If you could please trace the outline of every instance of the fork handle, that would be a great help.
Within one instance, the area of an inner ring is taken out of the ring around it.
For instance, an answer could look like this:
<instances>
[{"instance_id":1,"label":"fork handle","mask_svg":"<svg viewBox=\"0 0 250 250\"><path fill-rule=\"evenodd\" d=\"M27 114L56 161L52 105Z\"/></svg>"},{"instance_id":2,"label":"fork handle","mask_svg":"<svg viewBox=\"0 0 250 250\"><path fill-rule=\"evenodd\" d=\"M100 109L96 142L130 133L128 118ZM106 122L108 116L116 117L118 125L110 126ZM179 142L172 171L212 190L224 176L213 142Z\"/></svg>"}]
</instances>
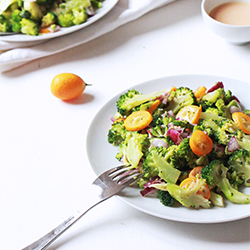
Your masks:
<instances>
[{"instance_id":1,"label":"fork handle","mask_svg":"<svg viewBox=\"0 0 250 250\"><path fill-rule=\"evenodd\" d=\"M76 222L91 209L97 205L101 202L105 200L106 199L101 199L103 200L100 200L83 212L78 211L67 219L62 223L45 235L36 241L21 250L44 250L49 246L61 235Z\"/></svg>"}]
</instances>

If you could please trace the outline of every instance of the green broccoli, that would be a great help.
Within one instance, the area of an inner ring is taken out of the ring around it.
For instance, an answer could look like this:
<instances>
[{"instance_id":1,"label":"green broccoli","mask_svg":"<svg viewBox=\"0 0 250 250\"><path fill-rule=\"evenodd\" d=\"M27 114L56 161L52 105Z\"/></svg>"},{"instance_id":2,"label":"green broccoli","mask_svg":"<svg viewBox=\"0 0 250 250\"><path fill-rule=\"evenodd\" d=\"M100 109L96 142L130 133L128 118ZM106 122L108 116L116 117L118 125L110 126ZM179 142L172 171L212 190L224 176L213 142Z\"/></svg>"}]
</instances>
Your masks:
<instances>
[{"instance_id":1,"label":"green broccoli","mask_svg":"<svg viewBox=\"0 0 250 250\"><path fill-rule=\"evenodd\" d=\"M114 145L117 145L121 143L126 137L127 131L124 126L124 121L122 120L119 122L117 122L113 123L111 128L108 132L108 142Z\"/></svg>"},{"instance_id":2,"label":"green broccoli","mask_svg":"<svg viewBox=\"0 0 250 250\"><path fill-rule=\"evenodd\" d=\"M11 14L11 20L12 24L11 28L13 32L18 33L22 32L21 31L21 27L22 28L20 21L21 23L22 18L21 13L22 15L22 11L18 9L15 9Z\"/></svg>"},{"instance_id":3,"label":"green broccoli","mask_svg":"<svg viewBox=\"0 0 250 250\"><path fill-rule=\"evenodd\" d=\"M179 110L185 106L190 105L196 104L196 99L192 90L186 87L181 87L179 88L178 88L174 91L172 93L169 98L169 100L167 108L168 110L172 110L175 115Z\"/></svg>"},{"instance_id":4,"label":"green broccoli","mask_svg":"<svg viewBox=\"0 0 250 250\"><path fill-rule=\"evenodd\" d=\"M129 90L129 91L119 97L118 101L116 102L117 110L122 116L126 116L129 115L132 109L151 100L153 100L162 95L169 92L172 89L170 88L168 89L166 89L158 91L148 94L141 94L137 91L133 90Z\"/></svg>"},{"instance_id":5,"label":"green broccoli","mask_svg":"<svg viewBox=\"0 0 250 250\"><path fill-rule=\"evenodd\" d=\"M230 111L230 108L234 106L235 107L239 109L240 111L241 109L241 108L239 104L236 100L232 100L229 104L226 105L223 99L220 99L216 101L215 105L222 114L221 116L223 116L228 119L232 119L232 115Z\"/></svg>"},{"instance_id":6,"label":"green broccoli","mask_svg":"<svg viewBox=\"0 0 250 250\"><path fill-rule=\"evenodd\" d=\"M244 113L249 116L250 116L250 110L248 109L246 109L242 111Z\"/></svg>"},{"instance_id":7,"label":"green broccoli","mask_svg":"<svg viewBox=\"0 0 250 250\"><path fill-rule=\"evenodd\" d=\"M228 156L229 157L226 153L225 155L225 146L223 145L221 145L217 143L213 143L213 147L212 151L208 154L208 160L211 161L217 159L221 161L221 162L226 164L228 160Z\"/></svg>"},{"instance_id":8,"label":"green broccoli","mask_svg":"<svg viewBox=\"0 0 250 250\"><path fill-rule=\"evenodd\" d=\"M188 188L181 187L175 184L167 184L167 190L172 197L184 206L187 207L200 208L198 207L209 208L211 207L211 202L200 194L199 195L199 191L203 189L207 182L203 179L196 178L196 182L194 184L196 185L189 185L192 187Z\"/></svg>"},{"instance_id":9,"label":"green broccoli","mask_svg":"<svg viewBox=\"0 0 250 250\"><path fill-rule=\"evenodd\" d=\"M246 135L245 133L240 130L237 130L233 135L236 139L237 140L240 147L241 148L243 148L249 151L250 151L250 135Z\"/></svg>"},{"instance_id":10,"label":"green broccoli","mask_svg":"<svg viewBox=\"0 0 250 250\"><path fill-rule=\"evenodd\" d=\"M128 132L125 139L119 144L119 151L116 156L117 159L124 162L125 165L130 165L132 169L133 168L136 168L139 164L141 159L147 155L149 143L149 138L148 140L147 134L143 134L136 132Z\"/></svg>"},{"instance_id":11,"label":"green broccoli","mask_svg":"<svg viewBox=\"0 0 250 250\"><path fill-rule=\"evenodd\" d=\"M49 12L45 15L44 15L41 21L41 26L42 28L46 27L50 27L49 26L56 23L57 21L57 17L53 12Z\"/></svg>"},{"instance_id":12,"label":"green broccoli","mask_svg":"<svg viewBox=\"0 0 250 250\"><path fill-rule=\"evenodd\" d=\"M201 121L200 124L195 126L193 130L193 131L197 130L201 130L205 132L206 132L207 135L212 138L215 139L215 135L216 135L219 129L218 122L218 121L211 119L205 119Z\"/></svg>"},{"instance_id":13,"label":"green broccoli","mask_svg":"<svg viewBox=\"0 0 250 250\"><path fill-rule=\"evenodd\" d=\"M170 195L168 191L160 190L158 190L158 195L157 195L160 201L163 205L172 207L174 204L175 199Z\"/></svg>"},{"instance_id":14,"label":"green broccoli","mask_svg":"<svg viewBox=\"0 0 250 250\"><path fill-rule=\"evenodd\" d=\"M23 17L21 15L22 11L18 9L15 9L11 14L11 20L14 22L20 22L21 21Z\"/></svg>"},{"instance_id":15,"label":"green broccoli","mask_svg":"<svg viewBox=\"0 0 250 250\"><path fill-rule=\"evenodd\" d=\"M227 199L233 203L242 204L250 204L250 195L245 194L232 187L227 177L228 168L225 167L223 163L222 163L218 160L213 160L208 165L203 168L201 172L202 178L206 180L207 183L211 186L217 186L223 193ZM171 192L170 193L172 196Z\"/></svg>"},{"instance_id":16,"label":"green broccoli","mask_svg":"<svg viewBox=\"0 0 250 250\"><path fill-rule=\"evenodd\" d=\"M39 28L37 23L29 19L27 19L23 18L20 23L21 23L21 32L24 34L31 35L35 36L39 34Z\"/></svg>"},{"instance_id":17,"label":"green broccoli","mask_svg":"<svg viewBox=\"0 0 250 250\"><path fill-rule=\"evenodd\" d=\"M199 157L194 154L190 147L189 140L189 138L184 138L178 146L177 146L175 154L173 158L173 163L175 167L176 168L183 171L184 170L188 168L193 168L197 166L197 162L199 159Z\"/></svg>"},{"instance_id":18,"label":"green broccoli","mask_svg":"<svg viewBox=\"0 0 250 250\"><path fill-rule=\"evenodd\" d=\"M225 92L223 88L217 88L217 89L211 92L205 94L202 98L199 104L202 106L202 110L204 111L208 108L211 107L215 107L215 104L218 99L224 99L225 95Z\"/></svg>"},{"instance_id":19,"label":"green broccoli","mask_svg":"<svg viewBox=\"0 0 250 250\"><path fill-rule=\"evenodd\" d=\"M217 139L219 144L226 145L227 145L229 140L238 129L239 131L239 128L237 124L231 120L229 119L224 119L220 121L218 125L219 125L218 128L216 135L215 135Z\"/></svg>"},{"instance_id":20,"label":"green broccoli","mask_svg":"<svg viewBox=\"0 0 250 250\"><path fill-rule=\"evenodd\" d=\"M246 186L250 186L250 151L244 149L240 149L240 150L235 151L230 157L228 161L229 170L236 173L236 176L242 176L242 180L244 180L244 185Z\"/></svg>"},{"instance_id":21,"label":"green broccoli","mask_svg":"<svg viewBox=\"0 0 250 250\"><path fill-rule=\"evenodd\" d=\"M30 11L26 10L22 10L20 14L21 17L23 18L30 19L31 18L31 14Z\"/></svg>"},{"instance_id":22,"label":"green broccoli","mask_svg":"<svg viewBox=\"0 0 250 250\"><path fill-rule=\"evenodd\" d=\"M213 114L214 115L224 117L224 115L223 111L220 110L220 109L212 107L208 107L205 111L205 113ZM216 103L221 100L224 101L221 99L219 99Z\"/></svg>"},{"instance_id":23,"label":"green broccoli","mask_svg":"<svg viewBox=\"0 0 250 250\"><path fill-rule=\"evenodd\" d=\"M92 3L88 0L68 0L68 1L61 3L58 8L54 11L55 14L58 18L58 22L61 27L69 27L74 25L78 25L85 22L86 21L88 17L85 8L89 7Z\"/></svg>"},{"instance_id":24,"label":"green broccoli","mask_svg":"<svg viewBox=\"0 0 250 250\"><path fill-rule=\"evenodd\" d=\"M11 32L12 31L11 27L12 27L10 23L7 21L3 21L5 22L1 22L0 25L0 32L4 32L3 33L7 32Z\"/></svg>"},{"instance_id":25,"label":"green broccoli","mask_svg":"<svg viewBox=\"0 0 250 250\"><path fill-rule=\"evenodd\" d=\"M5 15L1 14L0 17L0 32L4 32L3 33L7 32L11 32L11 24L8 19Z\"/></svg>"},{"instance_id":26,"label":"green broccoli","mask_svg":"<svg viewBox=\"0 0 250 250\"><path fill-rule=\"evenodd\" d=\"M156 147L150 150L143 163L144 175L145 178L150 178L159 176L160 178L169 183L176 183L181 173L178 169L174 168L171 161L175 153L176 146L175 145L168 148L164 147Z\"/></svg>"}]
</instances>

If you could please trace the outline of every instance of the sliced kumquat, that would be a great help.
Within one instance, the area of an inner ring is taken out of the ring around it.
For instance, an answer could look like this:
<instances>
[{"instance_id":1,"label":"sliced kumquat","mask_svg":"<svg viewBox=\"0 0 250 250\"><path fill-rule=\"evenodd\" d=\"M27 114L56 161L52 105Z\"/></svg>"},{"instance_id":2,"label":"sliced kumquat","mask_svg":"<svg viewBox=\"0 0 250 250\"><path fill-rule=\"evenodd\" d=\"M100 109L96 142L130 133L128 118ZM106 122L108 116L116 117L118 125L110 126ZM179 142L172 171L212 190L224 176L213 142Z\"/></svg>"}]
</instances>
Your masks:
<instances>
[{"instance_id":1,"label":"sliced kumquat","mask_svg":"<svg viewBox=\"0 0 250 250\"><path fill-rule=\"evenodd\" d=\"M44 34L51 33L51 31L47 28L41 28L39 31L39 33Z\"/></svg>"},{"instance_id":2,"label":"sliced kumquat","mask_svg":"<svg viewBox=\"0 0 250 250\"><path fill-rule=\"evenodd\" d=\"M203 87L198 87L194 92L194 94L197 100L200 101L201 98L202 100L202 98L205 94L207 89L206 88L205 86L201 86Z\"/></svg>"},{"instance_id":3,"label":"sliced kumquat","mask_svg":"<svg viewBox=\"0 0 250 250\"><path fill-rule=\"evenodd\" d=\"M154 101L150 107L149 106L148 112L152 114L157 108L160 104L162 102L158 99Z\"/></svg>"},{"instance_id":4,"label":"sliced kumquat","mask_svg":"<svg viewBox=\"0 0 250 250\"><path fill-rule=\"evenodd\" d=\"M195 105L188 105L190 106L186 106L179 111L176 116L176 118L183 119L191 123L192 124L197 124L199 120L202 109L201 105L200 107Z\"/></svg>"},{"instance_id":5,"label":"sliced kumquat","mask_svg":"<svg viewBox=\"0 0 250 250\"><path fill-rule=\"evenodd\" d=\"M129 131L139 131L145 128L150 124L153 119L153 117L148 111L142 110L140 111L136 111L132 113L125 119L124 124L125 128Z\"/></svg>"},{"instance_id":6,"label":"sliced kumquat","mask_svg":"<svg viewBox=\"0 0 250 250\"><path fill-rule=\"evenodd\" d=\"M213 147L213 142L211 138L202 131L201 130L197 130L193 132L190 138L189 142L191 150L197 155L200 156L209 154L212 151Z\"/></svg>"},{"instance_id":7,"label":"sliced kumquat","mask_svg":"<svg viewBox=\"0 0 250 250\"><path fill-rule=\"evenodd\" d=\"M196 184L196 178L194 177L189 177L185 179L180 183L180 187L188 189L190 189L194 188L194 187Z\"/></svg>"},{"instance_id":8,"label":"sliced kumquat","mask_svg":"<svg viewBox=\"0 0 250 250\"><path fill-rule=\"evenodd\" d=\"M185 179L180 183L180 187L187 189L192 189L196 186L197 178L193 177L189 177ZM209 188L206 184L196 193L202 195L205 199L209 199L211 193Z\"/></svg>"},{"instance_id":9,"label":"sliced kumquat","mask_svg":"<svg viewBox=\"0 0 250 250\"><path fill-rule=\"evenodd\" d=\"M244 133L249 134L250 134L250 117L247 115L241 112L235 112L232 114L232 118L234 121Z\"/></svg>"},{"instance_id":10,"label":"sliced kumquat","mask_svg":"<svg viewBox=\"0 0 250 250\"><path fill-rule=\"evenodd\" d=\"M190 171L189 176L190 177L202 178L201 177L201 170L204 168L202 166L198 166L194 168Z\"/></svg>"}]
</instances>

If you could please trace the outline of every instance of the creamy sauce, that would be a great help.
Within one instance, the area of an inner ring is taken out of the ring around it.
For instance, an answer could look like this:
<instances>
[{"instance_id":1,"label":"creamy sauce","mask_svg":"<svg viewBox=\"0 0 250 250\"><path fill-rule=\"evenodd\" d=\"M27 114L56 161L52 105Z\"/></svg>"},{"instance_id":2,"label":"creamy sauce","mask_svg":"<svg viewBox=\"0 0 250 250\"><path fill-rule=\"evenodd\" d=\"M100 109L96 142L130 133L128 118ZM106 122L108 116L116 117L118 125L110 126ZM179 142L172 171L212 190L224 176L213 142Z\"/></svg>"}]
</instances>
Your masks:
<instances>
[{"instance_id":1,"label":"creamy sauce","mask_svg":"<svg viewBox=\"0 0 250 250\"><path fill-rule=\"evenodd\" d=\"M224 4L223 4L216 7L211 11L209 15L214 19L218 21L226 24L235 25L250 25L250 2L229 2Z\"/></svg>"}]
</instances>

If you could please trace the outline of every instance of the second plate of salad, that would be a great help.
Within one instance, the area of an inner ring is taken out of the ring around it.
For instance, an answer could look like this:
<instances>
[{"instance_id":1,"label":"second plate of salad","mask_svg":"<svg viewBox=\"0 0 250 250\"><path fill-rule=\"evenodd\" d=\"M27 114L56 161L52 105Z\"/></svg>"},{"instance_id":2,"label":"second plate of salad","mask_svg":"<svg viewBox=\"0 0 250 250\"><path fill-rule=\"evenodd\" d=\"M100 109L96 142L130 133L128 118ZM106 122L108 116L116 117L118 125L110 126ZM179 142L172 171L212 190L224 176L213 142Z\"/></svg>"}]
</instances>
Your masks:
<instances>
[{"instance_id":1,"label":"second plate of salad","mask_svg":"<svg viewBox=\"0 0 250 250\"><path fill-rule=\"evenodd\" d=\"M69 34L84 28L94 23L99 20L107 14L114 8L118 1L119 0L106 0L102 2L102 7L96 10L96 13L92 16L88 17L88 19L84 22L78 25L74 25L69 27L62 27L57 31L49 33L42 34L34 36L34 35L19 34L19 33L10 35L0 36L0 40L10 42L30 42L46 40L58 37ZM9 0L10 4L16 1L14 1ZM1 7L5 5L3 0Z\"/></svg>"},{"instance_id":2,"label":"second plate of salad","mask_svg":"<svg viewBox=\"0 0 250 250\"><path fill-rule=\"evenodd\" d=\"M196 90L201 86L205 86L208 90L219 82L224 86L225 93L229 94L231 92L235 101L240 102L243 109L249 109L249 103L247 95L250 90L250 84L233 79L217 76L195 75L181 75L179 76L173 76L152 80L135 86L129 89L124 91L113 98L99 111L91 124L88 134L87 143L88 156L94 171L97 175L112 167L123 164L117 160L118 147L108 143L108 133L117 114L117 102L122 95L133 89L144 95L165 89L170 90L180 89L180 87ZM235 204L224 198L224 207L212 205L210 209L207 203L202 203L205 208L201 206L194 208L194 204L184 203L185 207L177 202L174 206L165 206L160 202L159 197L144 196L140 194L141 189L135 186L127 188L118 196L119 198L136 209L161 218L184 222L195 223L213 223L226 222L245 218L250 216L250 204ZM172 179L165 181L164 174L160 174L160 181L153 183L154 187L162 189L166 188L165 182L182 181L178 171L173 171L173 177L175 180ZM240 185L239 191L250 197L250 187L245 187L245 185ZM179 113L182 119L189 111L180 113L176 110L182 107L176 108L171 102L171 106L175 112L174 117ZM138 123L134 128L128 119L125 125L128 130L133 130L138 128ZM146 134L157 132L149 129L148 125L143 124ZM190 138L192 133L188 134L189 126L185 132L185 137L182 130L182 141L184 137ZM233 139L230 146L225 150L236 150ZM189 185L195 185L186 181L182 186L187 189L191 189ZM175 144L179 145L181 143L177 141L174 133L172 138ZM171 184L168 191L171 192L176 188ZM202 149L197 148L194 151L197 155ZM196 117L194 117L191 122L196 124ZM158 140L155 147L159 147L163 144L159 145ZM154 172L150 171L151 177L154 177ZM147 109L147 105L139 108L142 109ZM226 97L231 101L233 97ZM155 104L149 106L154 107L156 102L152 102ZM140 134L143 128L139 128ZM162 98L160 102L165 102ZM209 129L205 132L209 134ZM177 146L175 150L180 150ZM183 179L188 179L186 175ZM150 135L151 140L154 136ZM145 120L149 119L146 116ZM124 155L122 159L124 162Z\"/></svg>"}]
</instances>

